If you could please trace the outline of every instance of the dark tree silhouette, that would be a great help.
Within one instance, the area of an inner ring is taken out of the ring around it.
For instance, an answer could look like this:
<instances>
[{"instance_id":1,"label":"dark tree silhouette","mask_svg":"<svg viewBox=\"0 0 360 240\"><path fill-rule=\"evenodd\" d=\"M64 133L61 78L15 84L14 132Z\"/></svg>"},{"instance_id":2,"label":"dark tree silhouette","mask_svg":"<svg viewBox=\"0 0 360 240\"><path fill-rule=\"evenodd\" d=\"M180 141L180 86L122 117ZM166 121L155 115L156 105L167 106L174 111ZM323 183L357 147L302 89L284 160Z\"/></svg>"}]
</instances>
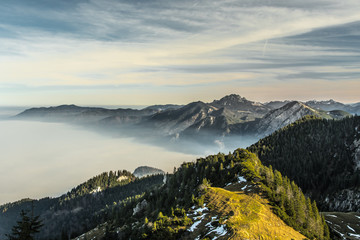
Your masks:
<instances>
[{"instance_id":1,"label":"dark tree silhouette","mask_svg":"<svg viewBox=\"0 0 360 240\"><path fill-rule=\"evenodd\" d=\"M39 216L33 216L29 217L26 212L23 209L20 214L21 218L21 220L17 222L17 225L13 226L11 235L5 235L7 236L9 240L34 240L34 235L39 232L40 228L44 225L40 221Z\"/></svg>"}]
</instances>

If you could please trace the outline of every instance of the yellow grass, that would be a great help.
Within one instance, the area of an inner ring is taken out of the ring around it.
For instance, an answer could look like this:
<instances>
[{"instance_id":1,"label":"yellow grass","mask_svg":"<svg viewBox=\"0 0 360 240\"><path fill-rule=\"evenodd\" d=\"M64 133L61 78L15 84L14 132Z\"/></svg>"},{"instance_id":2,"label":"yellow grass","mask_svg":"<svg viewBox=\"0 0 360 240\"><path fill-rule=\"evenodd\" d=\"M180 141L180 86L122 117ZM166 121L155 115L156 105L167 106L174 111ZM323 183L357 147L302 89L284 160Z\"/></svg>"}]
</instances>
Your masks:
<instances>
[{"instance_id":1,"label":"yellow grass","mask_svg":"<svg viewBox=\"0 0 360 240\"><path fill-rule=\"evenodd\" d=\"M211 211L215 211L222 219L222 220L232 232L232 235L230 239L273 240L277 239L292 240L290 239L299 240L307 239L307 238L284 223L284 222L271 211L270 207L264 199L261 199L259 195L253 194L248 195L243 192L233 192L220 188L212 188L214 187L208 189L205 196L208 203L208 206Z\"/></svg>"}]
</instances>

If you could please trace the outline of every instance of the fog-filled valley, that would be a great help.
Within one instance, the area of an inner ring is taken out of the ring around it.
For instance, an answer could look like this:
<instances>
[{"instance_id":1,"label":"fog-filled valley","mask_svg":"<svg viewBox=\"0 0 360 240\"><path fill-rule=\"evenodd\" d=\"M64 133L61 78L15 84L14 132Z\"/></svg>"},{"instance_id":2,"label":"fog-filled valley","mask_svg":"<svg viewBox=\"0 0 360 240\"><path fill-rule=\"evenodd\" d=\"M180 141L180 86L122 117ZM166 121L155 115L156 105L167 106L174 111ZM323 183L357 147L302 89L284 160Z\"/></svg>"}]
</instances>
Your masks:
<instances>
[{"instance_id":1,"label":"fog-filled valley","mask_svg":"<svg viewBox=\"0 0 360 240\"><path fill-rule=\"evenodd\" d=\"M145 165L155 167L171 173L174 167L178 167L183 162L196 160L196 158L219 152L228 152L240 147L246 147L255 142L258 138L251 138L235 136L229 136L225 138L220 136L210 136L200 139L190 136L182 140L161 136L155 137L152 132L146 134L146 128L128 127L124 129L118 129L112 125L109 130L106 126L101 128L81 124L63 123L55 121L49 122L45 119L16 120L12 118L27 108L25 107L2 107L0 111L0 150L2 154L0 183L1 195L0 204L11 202L25 198L40 198L50 196L59 196L78 184L101 172L106 171L124 169L132 171L137 167Z\"/></svg>"},{"instance_id":2,"label":"fog-filled valley","mask_svg":"<svg viewBox=\"0 0 360 240\"><path fill-rule=\"evenodd\" d=\"M115 138L87 130L83 128L60 123L33 122L23 121L0 121L0 145L1 156L0 183L1 195L0 204L11 202L25 198L40 198L48 196L59 196L85 180L104 171L124 169L132 171L139 166L146 165L160 168L171 173L174 166L179 166L182 162L195 160L197 156L173 151L147 144L141 143L131 138Z\"/></svg>"}]
</instances>

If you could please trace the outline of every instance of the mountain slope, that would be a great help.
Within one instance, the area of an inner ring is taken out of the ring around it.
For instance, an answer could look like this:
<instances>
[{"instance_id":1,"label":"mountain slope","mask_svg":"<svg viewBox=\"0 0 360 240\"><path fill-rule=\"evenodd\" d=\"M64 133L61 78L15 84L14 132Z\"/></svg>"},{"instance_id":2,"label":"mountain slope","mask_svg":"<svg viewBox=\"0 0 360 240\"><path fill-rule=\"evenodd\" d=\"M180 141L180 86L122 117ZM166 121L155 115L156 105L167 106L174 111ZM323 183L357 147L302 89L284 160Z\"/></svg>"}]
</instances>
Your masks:
<instances>
[{"instance_id":1,"label":"mountain slope","mask_svg":"<svg viewBox=\"0 0 360 240\"><path fill-rule=\"evenodd\" d=\"M335 101L332 99L325 101L318 101L314 100L306 102L307 105L315 109L318 109L328 111L339 110L351 113L352 114L360 114L360 108L358 105L344 104L340 102Z\"/></svg>"},{"instance_id":2,"label":"mountain slope","mask_svg":"<svg viewBox=\"0 0 360 240\"><path fill-rule=\"evenodd\" d=\"M92 178L63 195L57 198L45 198L38 200L32 200L28 199L21 201L0 206L0 238L11 231L11 227L15 224L20 211L22 210L29 211L33 210L35 215L39 215L42 220L44 225L41 229L41 233L37 235L37 239L58 239L65 236L67 240L91 229L107 220L109 215L115 209L139 197L146 191L158 185L163 184L163 176L158 175L140 179L136 179L130 172L124 171L112 172L104 173Z\"/></svg>"},{"instance_id":3,"label":"mountain slope","mask_svg":"<svg viewBox=\"0 0 360 240\"><path fill-rule=\"evenodd\" d=\"M318 111L311 108L300 102L294 101L289 103L278 109L273 110L264 116L259 122L256 127L257 131L257 134L262 135L267 135L289 124L294 122L299 119L307 115L319 115Z\"/></svg>"},{"instance_id":4,"label":"mountain slope","mask_svg":"<svg viewBox=\"0 0 360 240\"><path fill-rule=\"evenodd\" d=\"M262 237L272 240L277 233L284 234L282 239L301 238L300 234L286 227L282 221L296 229L309 238L329 239L329 233L323 218L319 214L315 203L305 197L297 186L286 177L282 176L279 172L263 166L257 157L246 150L238 149L232 154L227 155L221 154L214 155L199 159L195 162L184 163L173 175L168 175L166 184L159 188L147 193L128 209L119 209L114 214L116 220L108 222L110 231L118 239L177 239L214 238L225 239L229 238L239 239L249 232L247 236ZM274 228L273 224L279 226L279 230ZM275 217L274 213L283 220ZM271 206L267 205L267 200Z\"/></svg>"},{"instance_id":5,"label":"mountain slope","mask_svg":"<svg viewBox=\"0 0 360 240\"><path fill-rule=\"evenodd\" d=\"M210 113L216 109L200 101L198 102L194 102L187 105L181 108L169 110L155 114L144 124L148 127L154 127L170 135L177 134L181 132L195 123L207 117Z\"/></svg>"},{"instance_id":6,"label":"mountain slope","mask_svg":"<svg viewBox=\"0 0 360 240\"><path fill-rule=\"evenodd\" d=\"M333 110L326 113L331 116L334 119L341 119L346 117L350 117L353 116L349 113L341 110Z\"/></svg>"},{"instance_id":7,"label":"mountain slope","mask_svg":"<svg viewBox=\"0 0 360 240\"><path fill-rule=\"evenodd\" d=\"M24 119L46 121L74 122L95 122L108 117L115 116L123 117L136 116L148 116L158 111L152 108L140 110L133 109L127 108L129 109L110 109L94 107L81 107L74 105L62 105L60 106L52 107L48 107L34 108L28 109L19 114L15 116L15 119Z\"/></svg>"},{"instance_id":8,"label":"mountain slope","mask_svg":"<svg viewBox=\"0 0 360 240\"><path fill-rule=\"evenodd\" d=\"M196 102L191 103L181 108L165 111L155 114L147 120L145 121L144 125L157 129L170 135L177 135L190 137L199 136L203 136L208 137L212 135L219 136L230 134L231 125L246 122L253 121L267 113L270 109L262 104L250 101L238 95L233 94L224 97L219 100L214 100L212 103Z\"/></svg>"},{"instance_id":9,"label":"mountain slope","mask_svg":"<svg viewBox=\"0 0 360 240\"><path fill-rule=\"evenodd\" d=\"M331 100L323 101L315 101L317 100L307 101L306 103L307 105L312 107L316 109L321 109L326 111L339 110L347 111L348 110L348 106L342 103L334 101L333 99L329 99Z\"/></svg>"},{"instance_id":10,"label":"mountain slope","mask_svg":"<svg viewBox=\"0 0 360 240\"><path fill-rule=\"evenodd\" d=\"M328 119L343 119L341 118L352 116L352 115L346 112L340 110L336 110L327 112L323 110L316 110L310 107L303 103L297 101L287 102L289 101L279 102L274 102L275 106L282 105L282 107L272 110L262 117L253 121L245 122L237 124L230 125L230 133L233 135L258 136L258 139L274 132L281 128L286 126L308 115Z\"/></svg>"},{"instance_id":11,"label":"mountain slope","mask_svg":"<svg viewBox=\"0 0 360 240\"><path fill-rule=\"evenodd\" d=\"M341 212L325 212L323 213L328 224L333 230L334 234L334 240L336 236L337 238L335 239L348 240L353 240L360 239L360 226L359 222L360 214L356 212L349 212L345 213Z\"/></svg>"},{"instance_id":12,"label":"mountain slope","mask_svg":"<svg viewBox=\"0 0 360 240\"><path fill-rule=\"evenodd\" d=\"M225 229L229 229L227 235L221 235L227 239L257 239L260 235L262 239L295 239L303 240L306 237L287 225L277 216L271 211L271 206L257 194L247 194L242 191L231 191L221 188L210 187L205 194L206 204L209 210L208 217L212 216L210 221L205 225L215 225L210 231L215 231L216 223L223 218L227 220ZM221 225L219 225L217 229L221 229ZM198 230L195 235L200 234ZM208 234L204 236L210 236Z\"/></svg>"},{"instance_id":13,"label":"mountain slope","mask_svg":"<svg viewBox=\"0 0 360 240\"><path fill-rule=\"evenodd\" d=\"M284 128L261 140L248 148L252 152L256 153L264 164L270 165L290 177L303 189L306 194L310 195L318 201L322 210L333 211L360 211L359 205L360 197L360 117L356 116L339 120L327 120L314 117L306 117Z\"/></svg>"}]
</instances>

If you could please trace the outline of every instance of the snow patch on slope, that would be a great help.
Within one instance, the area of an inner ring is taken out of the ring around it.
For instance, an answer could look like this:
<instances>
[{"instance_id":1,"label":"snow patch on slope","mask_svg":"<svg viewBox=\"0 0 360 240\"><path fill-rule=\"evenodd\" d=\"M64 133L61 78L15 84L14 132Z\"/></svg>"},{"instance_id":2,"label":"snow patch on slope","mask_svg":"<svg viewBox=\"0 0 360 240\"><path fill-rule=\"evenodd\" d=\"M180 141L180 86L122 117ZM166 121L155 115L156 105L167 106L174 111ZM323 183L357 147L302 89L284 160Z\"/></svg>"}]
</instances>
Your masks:
<instances>
[{"instance_id":1,"label":"snow patch on slope","mask_svg":"<svg viewBox=\"0 0 360 240\"><path fill-rule=\"evenodd\" d=\"M218 238L219 237L223 236L227 234L227 229L226 231L225 225L220 225L220 226L210 232L209 231L209 235L211 233L215 233L217 236L214 237L213 240Z\"/></svg>"},{"instance_id":2,"label":"snow patch on slope","mask_svg":"<svg viewBox=\"0 0 360 240\"><path fill-rule=\"evenodd\" d=\"M202 215L198 221L194 222L192 226L190 226L190 229L189 227L188 231L193 232L198 226L202 221L206 215L205 213L204 215Z\"/></svg>"},{"instance_id":3,"label":"snow patch on slope","mask_svg":"<svg viewBox=\"0 0 360 240\"><path fill-rule=\"evenodd\" d=\"M238 179L238 183L247 182L247 181L243 176L239 176Z\"/></svg>"},{"instance_id":4,"label":"snow patch on slope","mask_svg":"<svg viewBox=\"0 0 360 240\"><path fill-rule=\"evenodd\" d=\"M357 232L355 230L348 225L347 224L347 228L354 232Z\"/></svg>"},{"instance_id":5,"label":"snow patch on slope","mask_svg":"<svg viewBox=\"0 0 360 240\"><path fill-rule=\"evenodd\" d=\"M100 186L98 186L97 189L93 189L90 193L91 194L95 194L101 192L102 190Z\"/></svg>"},{"instance_id":6,"label":"snow patch on slope","mask_svg":"<svg viewBox=\"0 0 360 240\"><path fill-rule=\"evenodd\" d=\"M214 216L210 219L212 220L205 225L208 229L209 229L207 234L205 235L208 236L213 233L216 235L211 239L217 239L219 237L226 235L228 233L224 224L217 226L218 227L213 226L214 224L214 222L218 222L218 216Z\"/></svg>"},{"instance_id":7,"label":"snow patch on slope","mask_svg":"<svg viewBox=\"0 0 360 240\"><path fill-rule=\"evenodd\" d=\"M194 212L193 214L187 214L187 216L189 216L195 214L195 215L196 216L192 217L194 221L196 217L196 221L192 224L188 230L190 232L194 232L198 226L204 219L206 217L206 213L204 213L204 211L208 211L208 207L207 209L206 204L203 205L205 206L194 209L197 207L193 206L192 208ZM199 219L198 215L201 215Z\"/></svg>"}]
</instances>

